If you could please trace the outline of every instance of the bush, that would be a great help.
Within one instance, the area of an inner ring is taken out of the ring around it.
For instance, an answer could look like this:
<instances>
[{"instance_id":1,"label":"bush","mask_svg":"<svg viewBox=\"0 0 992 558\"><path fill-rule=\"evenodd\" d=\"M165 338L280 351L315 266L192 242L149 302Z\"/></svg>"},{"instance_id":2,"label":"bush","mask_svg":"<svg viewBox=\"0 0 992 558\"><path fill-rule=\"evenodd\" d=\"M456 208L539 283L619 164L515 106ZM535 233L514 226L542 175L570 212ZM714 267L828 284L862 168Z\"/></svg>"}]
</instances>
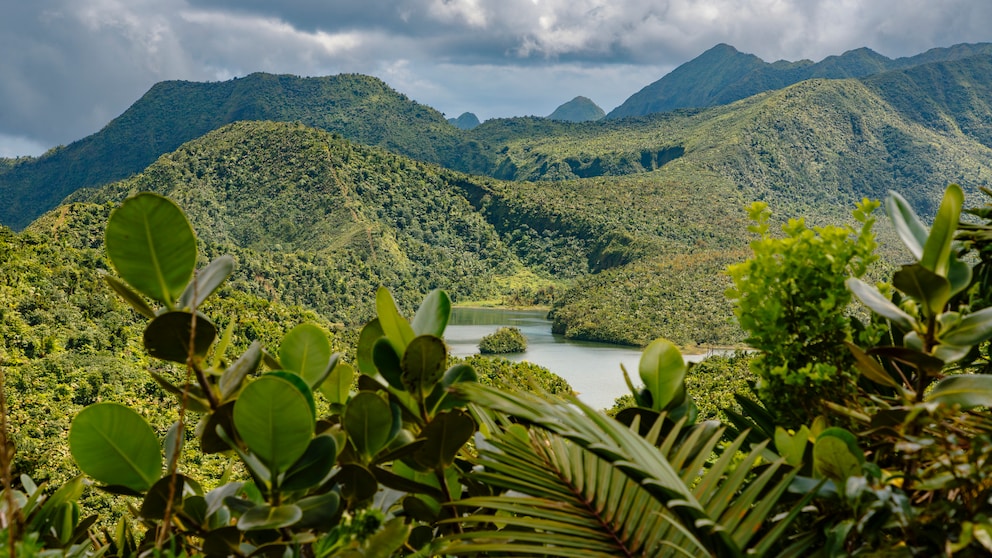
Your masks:
<instances>
[{"instance_id":1,"label":"bush","mask_svg":"<svg viewBox=\"0 0 992 558\"><path fill-rule=\"evenodd\" d=\"M526 339L520 330L514 327L501 327L494 333L483 337L479 345L480 352L484 354L498 354L517 353L525 351L527 347L527 343Z\"/></svg>"}]
</instances>

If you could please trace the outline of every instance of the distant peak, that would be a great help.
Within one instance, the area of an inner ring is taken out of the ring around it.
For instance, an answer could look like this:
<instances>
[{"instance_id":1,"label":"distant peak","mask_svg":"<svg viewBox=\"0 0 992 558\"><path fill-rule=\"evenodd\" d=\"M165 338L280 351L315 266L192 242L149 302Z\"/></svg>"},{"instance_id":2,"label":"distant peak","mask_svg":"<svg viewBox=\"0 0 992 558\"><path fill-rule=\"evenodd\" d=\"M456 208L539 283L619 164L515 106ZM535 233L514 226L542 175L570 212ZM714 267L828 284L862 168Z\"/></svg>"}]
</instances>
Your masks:
<instances>
[{"instance_id":1,"label":"distant peak","mask_svg":"<svg viewBox=\"0 0 992 558\"><path fill-rule=\"evenodd\" d=\"M552 113L548 116L548 119L575 122L582 122L599 120L605 116L605 112L589 98L582 96L576 96L575 98L561 105Z\"/></svg>"}]
</instances>

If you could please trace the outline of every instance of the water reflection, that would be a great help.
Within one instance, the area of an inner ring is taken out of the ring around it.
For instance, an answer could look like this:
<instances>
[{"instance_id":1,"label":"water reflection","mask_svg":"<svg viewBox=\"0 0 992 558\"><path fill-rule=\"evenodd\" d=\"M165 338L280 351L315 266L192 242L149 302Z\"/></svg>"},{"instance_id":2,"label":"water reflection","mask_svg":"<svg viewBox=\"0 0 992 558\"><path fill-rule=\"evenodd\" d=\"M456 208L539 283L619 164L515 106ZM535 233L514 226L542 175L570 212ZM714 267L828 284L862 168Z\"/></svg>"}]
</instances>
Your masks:
<instances>
[{"instance_id":1,"label":"water reflection","mask_svg":"<svg viewBox=\"0 0 992 558\"><path fill-rule=\"evenodd\" d=\"M637 384L637 368L641 349L607 344L572 340L551 333L551 324L544 311L522 310L455 308L444 336L454 356L466 356L478 353L478 344L483 337L492 333L502 326L518 327L528 340L527 352L504 356L514 361L528 361L546 368L566 379L584 402L596 408L609 408L617 396L629 393L620 368L622 362Z\"/></svg>"}]
</instances>

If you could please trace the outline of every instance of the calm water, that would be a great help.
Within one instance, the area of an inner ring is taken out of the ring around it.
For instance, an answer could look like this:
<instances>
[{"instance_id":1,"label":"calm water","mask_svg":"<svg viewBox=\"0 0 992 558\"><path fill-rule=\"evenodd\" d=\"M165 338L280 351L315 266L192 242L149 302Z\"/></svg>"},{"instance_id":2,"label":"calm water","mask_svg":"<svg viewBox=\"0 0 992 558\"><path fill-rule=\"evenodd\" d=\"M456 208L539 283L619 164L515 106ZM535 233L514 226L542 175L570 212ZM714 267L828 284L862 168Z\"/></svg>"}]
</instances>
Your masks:
<instances>
[{"instance_id":1,"label":"calm water","mask_svg":"<svg viewBox=\"0 0 992 558\"><path fill-rule=\"evenodd\" d=\"M455 308L444 336L454 356L478 355L478 344L483 337L496 331L499 327L508 326L518 327L527 338L528 346L527 352L503 356L514 361L528 361L546 368L566 379L584 402L596 408L610 408L615 398L629 392L622 375L620 364L624 365L636 384L640 383L636 373L640 355L640 349L607 344L572 340L551 333L551 324L544 311L461 308Z\"/></svg>"}]
</instances>

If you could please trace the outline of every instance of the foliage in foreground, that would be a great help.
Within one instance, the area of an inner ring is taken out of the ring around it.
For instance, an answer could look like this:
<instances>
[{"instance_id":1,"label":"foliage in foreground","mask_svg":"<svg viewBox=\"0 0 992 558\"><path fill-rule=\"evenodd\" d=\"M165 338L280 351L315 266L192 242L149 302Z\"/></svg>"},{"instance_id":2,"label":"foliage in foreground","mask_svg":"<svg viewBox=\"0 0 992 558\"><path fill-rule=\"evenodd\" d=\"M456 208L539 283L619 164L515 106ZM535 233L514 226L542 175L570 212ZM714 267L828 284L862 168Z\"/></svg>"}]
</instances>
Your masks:
<instances>
[{"instance_id":1,"label":"foliage in foreground","mask_svg":"<svg viewBox=\"0 0 992 558\"><path fill-rule=\"evenodd\" d=\"M636 371L643 388L631 386L633 404L610 418L566 395L530 394L483 385L467 363L449 365L442 336L450 304L442 291L430 293L411 322L401 316L386 289L376 296L377 317L361 332L356 370L332 354L322 331L302 324L285 335L277 351L256 345L228 358L225 338L197 308L230 273L230 261L221 256L194 275L195 245L190 227L176 207L158 196L140 195L125 202L108 224L108 252L121 278L107 280L147 320L143 344L152 357L186 365L185 382L152 376L180 401L179 420L163 440L139 415L118 404L96 403L77 414L70 431L73 458L104 489L131 499L136 522L81 542L93 519L79 517L75 484L66 483L40 506L42 489L15 491L4 453L4 529L11 552L45 547L85 555L94 541L104 555L129 556L143 549L159 549L167 555L389 556L398 555L696 556L796 555L977 556L992 551L987 455L992 454L992 377L984 374L992 328L987 282L959 257L965 248L983 252L992 242L988 227L969 226L955 243L964 195L951 185L929 230L896 193L885 204L896 230L916 260L896 272L890 285L871 285L853 276L843 283L874 314L871 324L843 330L843 345L808 345L836 358L851 358L850 373L837 376L842 400L818 391L805 392L810 404L785 415L774 398L788 391L788 381L773 391L757 389L758 402L740 393L725 420L701 420L685 361L672 343L658 339L647 346ZM804 285L840 297L836 280L848 275L851 249L867 260L870 203L863 205L863 230L829 230L832 241L782 257L799 265L834 258L843 262L793 280L798 289L765 289L768 305L793 301ZM808 316L786 311L760 320L769 331L796 331L785 341L762 345L756 364L785 356L784 372L811 373L816 353L796 351L792 338L802 343ZM248 476L206 490L182 464L177 450L184 441L233 456ZM760 229L756 260L790 243L771 244ZM816 235L793 225L795 243L818 243ZM739 312L749 316L745 298L752 286L739 282ZM157 256L133 249L135 236ZM165 241L142 230L169 231ZM759 283L774 282L776 274L766 273Z\"/></svg>"}]
</instances>

